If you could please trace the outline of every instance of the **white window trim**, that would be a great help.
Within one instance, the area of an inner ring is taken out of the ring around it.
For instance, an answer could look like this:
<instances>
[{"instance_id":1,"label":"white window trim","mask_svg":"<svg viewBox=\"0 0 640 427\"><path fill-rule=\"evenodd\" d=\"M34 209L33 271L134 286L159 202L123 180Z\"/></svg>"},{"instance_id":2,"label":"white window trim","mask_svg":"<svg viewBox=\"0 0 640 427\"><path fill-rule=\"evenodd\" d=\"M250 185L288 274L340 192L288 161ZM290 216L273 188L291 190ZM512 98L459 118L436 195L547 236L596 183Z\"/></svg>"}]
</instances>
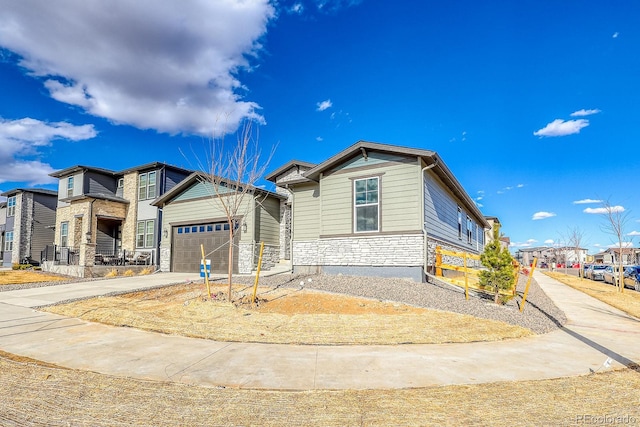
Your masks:
<instances>
[{"instance_id":1,"label":"white window trim","mask_svg":"<svg viewBox=\"0 0 640 427\"><path fill-rule=\"evenodd\" d=\"M74 192L74 190L75 180L73 176L71 176L67 178L67 197L72 197Z\"/></svg>"},{"instance_id":2,"label":"white window trim","mask_svg":"<svg viewBox=\"0 0 640 427\"><path fill-rule=\"evenodd\" d=\"M473 223L470 217L468 215L467 218L467 223L466 221L467 229L467 242L468 244L472 244L473 238L472 232L473 230Z\"/></svg>"},{"instance_id":3,"label":"white window trim","mask_svg":"<svg viewBox=\"0 0 640 427\"><path fill-rule=\"evenodd\" d=\"M61 222L60 231L60 246L63 247L68 247L68 240L69 224L66 220L65 222ZM63 234L63 231L67 232Z\"/></svg>"},{"instance_id":4,"label":"white window trim","mask_svg":"<svg viewBox=\"0 0 640 427\"><path fill-rule=\"evenodd\" d=\"M7 211L6 215L7 217L11 217L15 216L15 211L16 203L17 201L16 196L12 196L7 199Z\"/></svg>"},{"instance_id":5,"label":"white window trim","mask_svg":"<svg viewBox=\"0 0 640 427\"><path fill-rule=\"evenodd\" d=\"M353 180L353 202L353 232L358 234L365 233L372 233L379 232L381 224L380 223L380 176L374 176L372 177L368 177L356 179ZM376 179L378 184L377 187L377 191L378 195L376 203L361 204L359 205L356 204L356 183L359 181L366 181L370 179ZM366 230L358 231L357 228L358 227L357 220L357 214L358 208L367 207L371 206L377 206L377 229L373 230Z\"/></svg>"},{"instance_id":6,"label":"white window trim","mask_svg":"<svg viewBox=\"0 0 640 427\"><path fill-rule=\"evenodd\" d=\"M4 251L7 252L11 252L13 249L13 240L14 238L13 231L9 232L6 232L5 235Z\"/></svg>"},{"instance_id":7,"label":"white window trim","mask_svg":"<svg viewBox=\"0 0 640 427\"><path fill-rule=\"evenodd\" d=\"M140 220L142 221L137 221L136 226L136 239L135 243L137 249L153 248L155 239L155 220ZM147 233L148 227L150 223L153 224L151 233ZM152 236L151 240L151 244L149 246L147 243L149 236ZM139 232L141 223L143 226L142 233ZM142 245L139 245L139 238L142 237Z\"/></svg>"},{"instance_id":8,"label":"white window trim","mask_svg":"<svg viewBox=\"0 0 640 427\"><path fill-rule=\"evenodd\" d=\"M140 174L138 178L138 200L142 200L155 199L156 196L157 180L158 175L156 170ZM150 185L150 181L149 177L152 175L154 176L154 180L153 185ZM141 180L144 175L146 184L143 186L141 186ZM150 194L150 187L154 188L152 194Z\"/></svg>"}]
</instances>

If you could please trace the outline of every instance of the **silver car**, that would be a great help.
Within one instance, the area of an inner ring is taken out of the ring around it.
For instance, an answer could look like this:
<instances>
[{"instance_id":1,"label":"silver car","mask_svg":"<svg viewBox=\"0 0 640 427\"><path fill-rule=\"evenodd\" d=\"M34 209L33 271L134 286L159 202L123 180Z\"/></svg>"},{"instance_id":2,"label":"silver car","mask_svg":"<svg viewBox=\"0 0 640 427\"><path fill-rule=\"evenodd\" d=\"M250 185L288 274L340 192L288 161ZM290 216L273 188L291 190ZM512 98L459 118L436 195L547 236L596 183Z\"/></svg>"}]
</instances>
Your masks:
<instances>
[{"instance_id":1,"label":"silver car","mask_svg":"<svg viewBox=\"0 0 640 427\"><path fill-rule=\"evenodd\" d=\"M619 277L620 267L619 265L608 265L604 270L603 275L603 279L605 283L615 284L614 285L618 284ZM622 271L627 267L623 266Z\"/></svg>"},{"instance_id":2,"label":"silver car","mask_svg":"<svg viewBox=\"0 0 640 427\"><path fill-rule=\"evenodd\" d=\"M592 280L599 281L605 280L604 279L604 270L606 269L607 265L601 264L593 264L587 271L587 277Z\"/></svg>"}]
</instances>

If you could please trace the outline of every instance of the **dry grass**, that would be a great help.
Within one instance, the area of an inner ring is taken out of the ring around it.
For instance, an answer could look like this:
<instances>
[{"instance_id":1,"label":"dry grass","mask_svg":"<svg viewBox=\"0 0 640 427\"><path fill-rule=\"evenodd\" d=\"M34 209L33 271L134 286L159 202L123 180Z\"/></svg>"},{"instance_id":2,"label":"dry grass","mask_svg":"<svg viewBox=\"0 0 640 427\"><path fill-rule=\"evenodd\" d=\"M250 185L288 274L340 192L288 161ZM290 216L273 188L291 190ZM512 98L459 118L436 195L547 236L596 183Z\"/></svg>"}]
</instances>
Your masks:
<instances>
[{"instance_id":1,"label":"dry grass","mask_svg":"<svg viewBox=\"0 0 640 427\"><path fill-rule=\"evenodd\" d=\"M69 280L69 278L64 276L54 275L43 273L43 272L27 270L12 270L8 271L0 271L0 286L5 285L9 285L33 283L48 282Z\"/></svg>"},{"instance_id":2,"label":"dry grass","mask_svg":"<svg viewBox=\"0 0 640 427\"><path fill-rule=\"evenodd\" d=\"M620 417L617 424L636 425L640 422L640 373L632 369L562 379L392 390L351 390L339 391L319 390L302 392L223 389L115 377L84 371L64 370L0 358L0 388L5 396L11 396L10 404L0 403L0 425L19 426L73 426L80 425L103 426L247 426L411 426L434 425L457 426L510 426L594 424L605 425L615 424L588 417Z\"/></svg>"},{"instance_id":3,"label":"dry grass","mask_svg":"<svg viewBox=\"0 0 640 427\"><path fill-rule=\"evenodd\" d=\"M640 318L640 293L633 290L626 289L621 294L616 286L597 281L593 281L589 279L583 279L558 272L546 272L547 275L573 288L581 291L630 315Z\"/></svg>"},{"instance_id":4,"label":"dry grass","mask_svg":"<svg viewBox=\"0 0 640 427\"><path fill-rule=\"evenodd\" d=\"M500 340L533 335L530 330L502 322L476 318L467 315L413 307L401 304L304 290L282 289L259 289L260 308L256 309L241 306L237 307L225 301L224 292L225 285L212 286L213 292L218 298L209 300L202 284L192 284L169 287L111 297L97 298L49 307L46 311L95 322L178 335L223 341L298 344L350 344L453 343ZM245 287L235 286L236 296L251 292Z\"/></svg>"}]
</instances>

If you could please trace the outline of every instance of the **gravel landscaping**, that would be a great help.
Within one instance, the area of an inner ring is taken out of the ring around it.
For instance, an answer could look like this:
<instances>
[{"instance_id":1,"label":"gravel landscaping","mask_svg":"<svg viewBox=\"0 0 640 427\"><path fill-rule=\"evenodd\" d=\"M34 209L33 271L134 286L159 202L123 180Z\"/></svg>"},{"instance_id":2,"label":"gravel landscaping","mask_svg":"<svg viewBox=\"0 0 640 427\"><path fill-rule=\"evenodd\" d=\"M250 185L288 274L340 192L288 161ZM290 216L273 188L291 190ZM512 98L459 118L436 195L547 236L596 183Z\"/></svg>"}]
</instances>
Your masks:
<instances>
[{"instance_id":1,"label":"gravel landscaping","mask_svg":"<svg viewBox=\"0 0 640 427\"><path fill-rule=\"evenodd\" d=\"M381 278L334 275L299 275L283 274L260 278L260 286L304 288L344 294L386 301L394 301L420 307L454 312L489 319L502 321L527 328L536 333L546 333L558 328L567 321L565 314L551 301L534 280L532 280L523 313L519 311L520 305L525 288L527 277L520 275L517 291L518 295L505 305L497 305L485 296L471 295L469 300L465 300L464 289L451 285L436 283L418 283L404 279ZM253 284L253 278L235 276L234 283Z\"/></svg>"}]
</instances>

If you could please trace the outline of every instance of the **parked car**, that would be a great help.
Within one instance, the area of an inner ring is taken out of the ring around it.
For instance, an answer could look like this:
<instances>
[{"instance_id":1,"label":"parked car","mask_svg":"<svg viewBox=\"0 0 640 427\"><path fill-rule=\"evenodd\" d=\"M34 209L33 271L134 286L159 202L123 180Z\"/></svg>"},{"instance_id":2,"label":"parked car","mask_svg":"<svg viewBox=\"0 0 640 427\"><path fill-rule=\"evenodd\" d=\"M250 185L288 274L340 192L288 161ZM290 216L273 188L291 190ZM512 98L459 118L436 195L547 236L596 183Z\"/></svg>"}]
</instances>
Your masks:
<instances>
[{"instance_id":1,"label":"parked car","mask_svg":"<svg viewBox=\"0 0 640 427\"><path fill-rule=\"evenodd\" d=\"M582 277L586 278L587 276L586 274L588 269L590 268L592 264L584 264L583 267L582 273Z\"/></svg>"},{"instance_id":2,"label":"parked car","mask_svg":"<svg viewBox=\"0 0 640 427\"><path fill-rule=\"evenodd\" d=\"M593 264L587 271L587 277L592 280L599 281L604 280L604 270L606 269L607 265L603 264Z\"/></svg>"},{"instance_id":3,"label":"parked car","mask_svg":"<svg viewBox=\"0 0 640 427\"><path fill-rule=\"evenodd\" d=\"M631 288L637 291L640 291L640 266L629 266L624 270L623 274L624 286Z\"/></svg>"},{"instance_id":4,"label":"parked car","mask_svg":"<svg viewBox=\"0 0 640 427\"><path fill-rule=\"evenodd\" d=\"M614 285L618 283L618 279L620 270L620 265L609 265L604 269L603 278L604 282L607 283L614 284ZM622 269L623 273L626 268L626 266L623 266Z\"/></svg>"}]
</instances>

